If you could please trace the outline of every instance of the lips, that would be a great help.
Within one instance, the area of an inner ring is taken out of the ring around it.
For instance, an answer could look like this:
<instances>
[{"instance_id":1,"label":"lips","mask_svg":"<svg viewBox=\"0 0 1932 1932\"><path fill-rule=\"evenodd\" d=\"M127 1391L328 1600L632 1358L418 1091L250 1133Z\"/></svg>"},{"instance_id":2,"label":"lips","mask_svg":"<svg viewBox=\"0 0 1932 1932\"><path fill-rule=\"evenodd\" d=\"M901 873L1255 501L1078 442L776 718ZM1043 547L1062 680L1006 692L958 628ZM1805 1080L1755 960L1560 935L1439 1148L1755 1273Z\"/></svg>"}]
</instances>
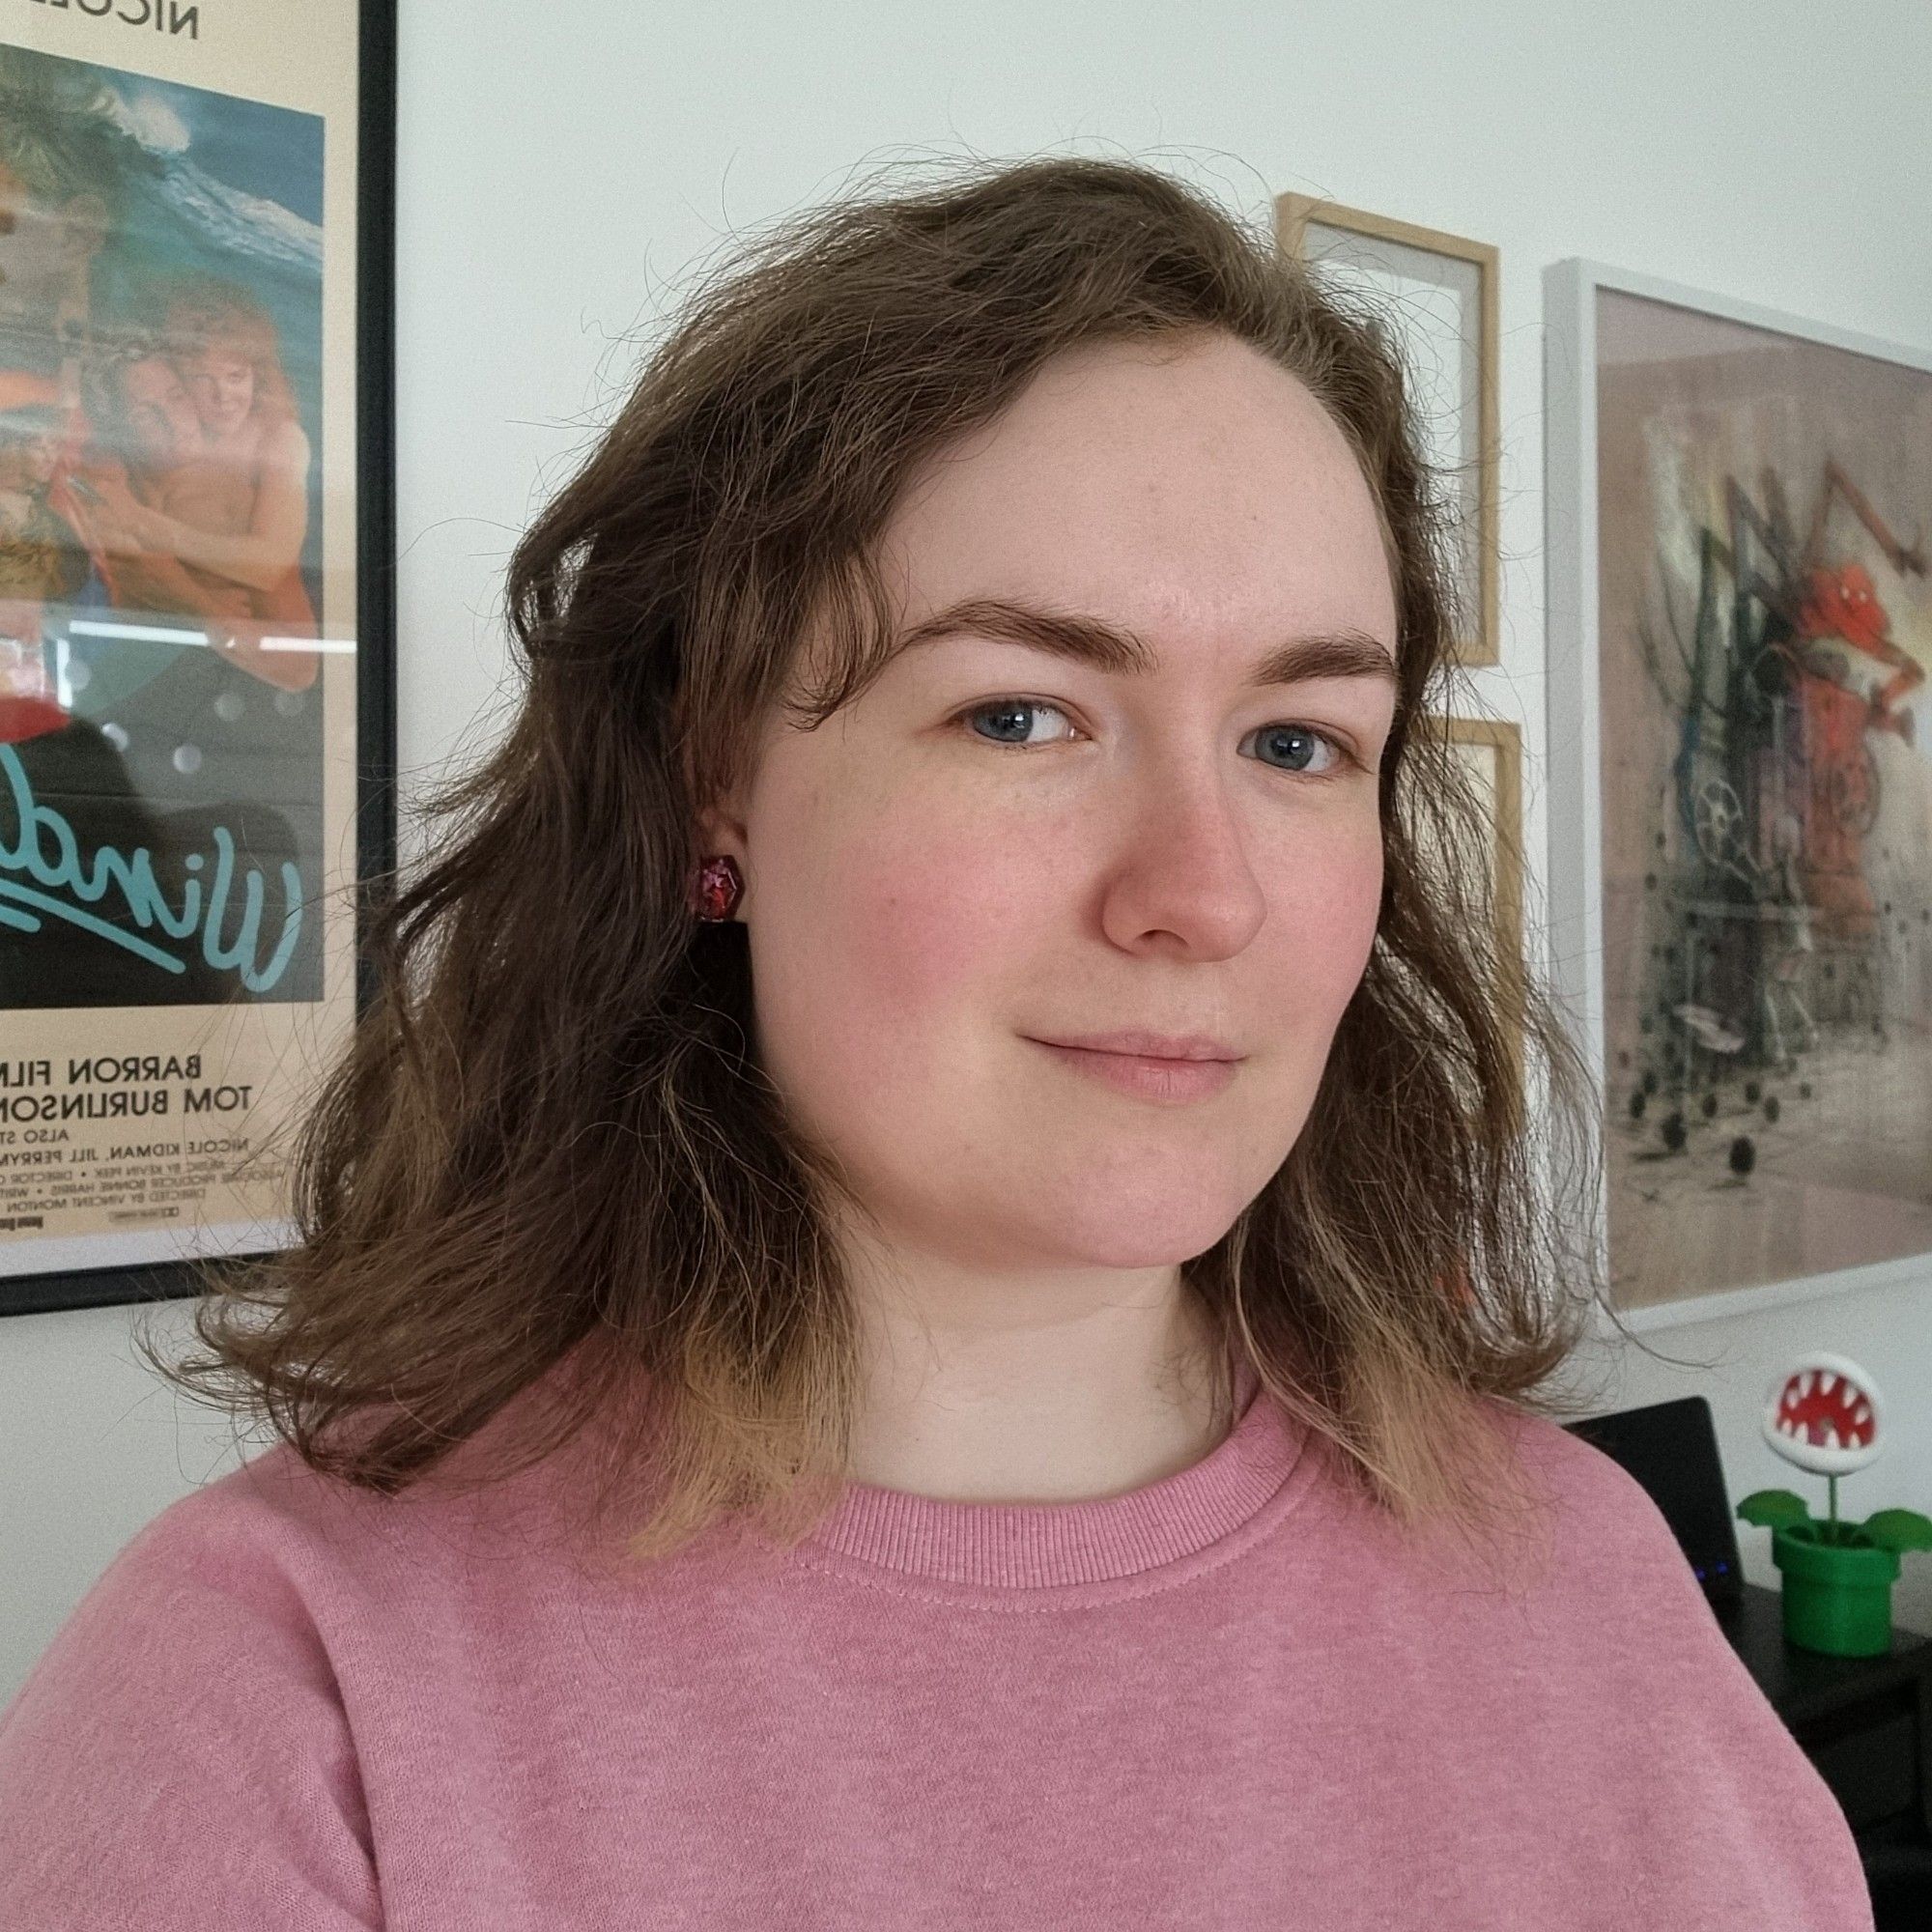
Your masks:
<instances>
[{"instance_id":1,"label":"lips","mask_svg":"<svg viewBox=\"0 0 1932 1932\"><path fill-rule=\"evenodd\" d=\"M1066 1045L1038 1039L1043 1051L1079 1075L1148 1101L1185 1102L1223 1092L1236 1077L1237 1064L1233 1060L1150 1056Z\"/></svg>"},{"instance_id":2,"label":"lips","mask_svg":"<svg viewBox=\"0 0 1932 1932\"><path fill-rule=\"evenodd\" d=\"M1204 1034L1163 1035L1142 1030L1119 1030L1106 1033L1035 1037L1043 1044L1063 1046L1087 1051L1129 1056L1139 1059L1190 1062L1208 1061L1235 1062L1243 1057L1234 1047Z\"/></svg>"}]
</instances>

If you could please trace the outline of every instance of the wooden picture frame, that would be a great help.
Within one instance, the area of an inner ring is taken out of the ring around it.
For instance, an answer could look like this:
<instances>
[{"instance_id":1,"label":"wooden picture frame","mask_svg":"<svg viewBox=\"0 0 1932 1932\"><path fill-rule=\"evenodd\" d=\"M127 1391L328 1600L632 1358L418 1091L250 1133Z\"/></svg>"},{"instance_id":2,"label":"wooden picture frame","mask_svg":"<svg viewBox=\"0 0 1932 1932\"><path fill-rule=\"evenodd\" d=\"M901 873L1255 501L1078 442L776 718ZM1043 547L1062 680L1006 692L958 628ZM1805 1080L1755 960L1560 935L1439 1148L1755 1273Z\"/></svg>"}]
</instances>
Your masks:
<instances>
[{"instance_id":1,"label":"wooden picture frame","mask_svg":"<svg viewBox=\"0 0 1932 1932\"><path fill-rule=\"evenodd\" d=\"M1499 251L1492 244L1290 191L1274 198L1276 237L1281 249L1372 304L1395 330L1408 366L1432 467L1457 505L1462 560L1457 571L1456 662L1469 668L1499 663L1500 548L1499 535ZM1456 372L1444 369L1455 343ZM1445 324L1445 303L1455 312Z\"/></svg>"},{"instance_id":2,"label":"wooden picture frame","mask_svg":"<svg viewBox=\"0 0 1932 1932\"><path fill-rule=\"evenodd\" d=\"M1497 959L1506 963L1522 961L1525 936L1525 883L1522 831L1523 755L1521 729L1510 720L1427 713L1422 717L1423 729L1438 737L1461 759L1477 794L1488 806L1490 839L1487 888ZM1520 1090L1525 1070L1520 1023L1512 1042L1516 1076Z\"/></svg>"}]
</instances>

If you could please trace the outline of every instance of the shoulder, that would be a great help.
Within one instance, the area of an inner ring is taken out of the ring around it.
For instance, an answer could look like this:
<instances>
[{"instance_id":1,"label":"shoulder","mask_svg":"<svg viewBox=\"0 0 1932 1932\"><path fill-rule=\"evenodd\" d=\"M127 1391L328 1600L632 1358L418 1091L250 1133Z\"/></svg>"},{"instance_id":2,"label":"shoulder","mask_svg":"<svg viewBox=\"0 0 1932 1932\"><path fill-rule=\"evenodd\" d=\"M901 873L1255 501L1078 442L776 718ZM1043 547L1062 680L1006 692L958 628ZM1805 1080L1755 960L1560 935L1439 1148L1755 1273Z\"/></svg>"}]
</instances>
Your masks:
<instances>
[{"instance_id":1,"label":"shoulder","mask_svg":"<svg viewBox=\"0 0 1932 1932\"><path fill-rule=\"evenodd\" d=\"M259 456L263 462L283 465L306 464L310 451L309 439L295 414L274 417L265 425L258 447Z\"/></svg>"},{"instance_id":2,"label":"shoulder","mask_svg":"<svg viewBox=\"0 0 1932 1932\"><path fill-rule=\"evenodd\" d=\"M127 1596L151 1583L165 1586L177 1579L225 1577L233 1587L256 1577L258 1593L271 1595L270 1577L298 1592L307 1574L355 1543L384 1543L395 1509L384 1498L315 1472L287 1443L277 1443L164 1507L129 1540L95 1587Z\"/></svg>"},{"instance_id":3,"label":"shoulder","mask_svg":"<svg viewBox=\"0 0 1932 1932\"><path fill-rule=\"evenodd\" d=\"M62 1625L0 1719L0 1922L27 1923L58 1894L75 1926L139 1921L167 1929L190 1924L211 1865L222 1865L243 1894L269 1912L299 1871L318 1892L315 1925L374 1924L376 1906L361 1779L333 1656L312 1601L327 1565L319 1553L350 1518L287 1465L298 1461L279 1449L170 1504L127 1544Z\"/></svg>"},{"instance_id":4,"label":"shoulder","mask_svg":"<svg viewBox=\"0 0 1932 1932\"><path fill-rule=\"evenodd\" d=\"M1556 1561L1548 1590L1523 1618L1523 1629L1561 1686L1579 1752L1593 1736L1607 1780L1654 1821L1658 1841L1697 1818L1696 1867L1706 1877L1727 1863L1783 1908L1800 1899L1843 1903L1861 1895L1861 1873L1853 1837L1837 1801L1726 1634L1668 1520L1643 1486L1612 1457L1550 1419L1519 1415L1516 1423L1522 1459L1551 1499Z\"/></svg>"},{"instance_id":5,"label":"shoulder","mask_svg":"<svg viewBox=\"0 0 1932 1932\"><path fill-rule=\"evenodd\" d=\"M1496 1403L1493 1406L1505 1417L1506 1426L1514 1431L1519 1450L1527 1464L1548 1474L1566 1495L1601 1506L1614 1498L1649 1500L1641 1488L1617 1462L1570 1428L1546 1416Z\"/></svg>"},{"instance_id":6,"label":"shoulder","mask_svg":"<svg viewBox=\"0 0 1932 1932\"><path fill-rule=\"evenodd\" d=\"M1513 1436L1520 1464L1551 1504L1558 1520L1575 1533L1612 1538L1629 1550L1679 1549L1673 1532L1650 1494L1620 1463L1570 1429L1548 1417L1495 1404Z\"/></svg>"},{"instance_id":7,"label":"shoulder","mask_svg":"<svg viewBox=\"0 0 1932 1932\"><path fill-rule=\"evenodd\" d=\"M424 1482L390 1497L317 1473L284 1443L166 1506L128 1542L61 1626L0 1718L0 1925L60 1924L90 1932L137 1923L152 1932L271 1924L298 1932L363 1932L382 1923L367 1780L374 1774L415 1776L420 1730L457 1708L452 1658L493 1652L501 1634L526 1630L544 1602L571 1603L526 1502L546 1498L535 1478L469 1489ZM209 1916L210 1873L225 1884L223 1915Z\"/></svg>"},{"instance_id":8,"label":"shoulder","mask_svg":"<svg viewBox=\"0 0 1932 1932\"><path fill-rule=\"evenodd\" d=\"M1635 1549L1677 1548L1677 1538L1650 1493L1621 1463L1568 1428L1544 1416L1516 1412L1517 1445L1525 1467L1541 1481L1562 1519L1582 1532L1614 1538Z\"/></svg>"},{"instance_id":9,"label":"shoulder","mask_svg":"<svg viewBox=\"0 0 1932 1932\"><path fill-rule=\"evenodd\" d=\"M1509 1408L1504 1425L1513 1433L1519 1464L1543 1513L1548 1562L1537 1604L1552 1625L1573 1626L1578 1638L1602 1649L1688 1645L1727 1664L1735 1661L1685 1551L1660 1507L1640 1483L1615 1459L1550 1418Z\"/></svg>"},{"instance_id":10,"label":"shoulder","mask_svg":"<svg viewBox=\"0 0 1932 1932\"><path fill-rule=\"evenodd\" d=\"M125 1546L74 1614L140 1616L156 1599L216 1595L232 1613L288 1627L310 1626L326 1636L355 1633L371 1613L402 1614L435 1600L463 1573L476 1549L526 1525L533 1477L469 1490L429 1477L396 1494L385 1494L315 1470L287 1442L279 1442L162 1509Z\"/></svg>"},{"instance_id":11,"label":"shoulder","mask_svg":"<svg viewBox=\"0 0 1932 1932\"><path fill-rule=\"evenodd\" d=\"M0 1813L10 1773L42 1746L23 1742L40 1725L58 1727L79 1712L111 1705L182 1740L232 1726L256 1733L270 1712L318 1737L342 1714L342 1694L379 1649L417 1624L446 1615L493 1502L414 1491L387 1497L319 1473L280 1443L163 1508L126 1543L70 1613L0 1718Z\"/></svg>"},{"instance_id":12,"label":"shoulder","mask_svg":"<svg viewBox=\"0 0 1932 1932\"><path fill-rule=\"evenodd\" d=\"M217 1666L222 1681L279 1673L286 1685L316 1681L325 1666L312 1600L355 1533L354 1501L335 1495L285 1447L278 1446L162 1508L124 1546L76 1605L0 1719L0 1769L33 1713L122 1678L186 1682Z\"/></svg>"},{"instance_id":13,"label":"shoulder","mask_svg":"<svg viewBox=\"0 0 1932 1932\"><path fill-rule=\"evenodd\" d=\"M1700 1723L1708 1734L1753 1739L1762 1749L1781 1751L1782 1727L1723 1629L1672 1528L1644 1487L1610 1456L1552 1419L1511 1410L1518 1464L1538 1501L1536 1561L1524 1584L1512 1574L1499 1608L1520 1657L1544 1681L1560 1686L1572 1719L1591 1711L1606 1736L1662 1738L1659 1725Z\"/></svg>"}]
</instances>

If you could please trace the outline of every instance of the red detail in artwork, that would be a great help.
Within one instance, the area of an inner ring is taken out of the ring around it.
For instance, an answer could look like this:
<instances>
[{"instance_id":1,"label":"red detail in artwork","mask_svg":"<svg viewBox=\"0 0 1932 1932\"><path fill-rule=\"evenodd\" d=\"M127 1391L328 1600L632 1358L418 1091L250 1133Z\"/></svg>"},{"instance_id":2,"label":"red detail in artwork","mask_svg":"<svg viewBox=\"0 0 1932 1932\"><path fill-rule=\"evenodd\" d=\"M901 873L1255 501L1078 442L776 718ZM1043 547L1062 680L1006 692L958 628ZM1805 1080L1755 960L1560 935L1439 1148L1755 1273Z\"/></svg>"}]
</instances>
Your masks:
<instances>
[{"instance_id":1,"label":"red detail in artwork","mask_svg":"<svg viewBox=\"0 0 1932 1932\"><path fill-rule=\"evenodd\" d=\"M1799 615L1799 632L1805 640L1835 637L1868 652L1886 640L1889 626L1889 614L1880 601L1867 570L1854 562L1840 569L1819 568L1811 571Z\"/></svg>"}]
</instances>

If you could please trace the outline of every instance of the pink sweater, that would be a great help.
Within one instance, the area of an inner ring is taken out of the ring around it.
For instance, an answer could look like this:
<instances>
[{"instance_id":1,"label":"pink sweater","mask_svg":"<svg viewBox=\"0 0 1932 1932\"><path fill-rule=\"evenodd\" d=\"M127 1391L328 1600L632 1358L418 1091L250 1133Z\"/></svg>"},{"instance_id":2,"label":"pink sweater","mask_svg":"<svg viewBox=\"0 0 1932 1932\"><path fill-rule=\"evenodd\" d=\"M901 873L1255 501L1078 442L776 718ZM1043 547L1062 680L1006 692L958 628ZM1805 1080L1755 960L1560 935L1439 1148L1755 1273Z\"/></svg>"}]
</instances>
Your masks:
<instances>
[{"instance_id":1,"label":"pink sweater","mask_svg":"<svg viewBox=\"0 0 1932 1932\"><path fill-rule=\"evenodd\" d=\"M1662 1518L1620 1465L1549 1422L1512 1417L1521 1455L1558 1505L1552 1565L1504 1591L1429 1566L1340 1484L1329 1450L1261 1398L1204 1462L1134 1492L1069 1505L961 1504L861 1486L797 1552L688 1550L660 1571L600 1574L529 1533L567 1455L471 1499L416 1490L387 1500L321 1481L281 1446L168 1507L124 1549L65 1624L0 1721L0 1925L12 1932L612 1932L612 1928L1418 1928L1418 1932L1869 1932L1873 1919L1854 1841L1838 1805L1725 1641Z\"/></svg>"}]
</instances>

